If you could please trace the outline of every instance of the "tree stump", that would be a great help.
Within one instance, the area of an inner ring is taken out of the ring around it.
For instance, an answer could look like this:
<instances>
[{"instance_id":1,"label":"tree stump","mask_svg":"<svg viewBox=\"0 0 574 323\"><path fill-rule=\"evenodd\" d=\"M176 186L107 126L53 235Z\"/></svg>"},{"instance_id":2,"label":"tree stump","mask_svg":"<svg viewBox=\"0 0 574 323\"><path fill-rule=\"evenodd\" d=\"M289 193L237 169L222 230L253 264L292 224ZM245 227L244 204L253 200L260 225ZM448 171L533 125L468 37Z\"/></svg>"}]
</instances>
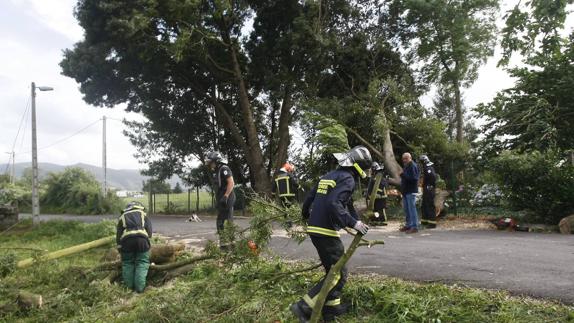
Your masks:
<instances>
[{"instance_id":1,"label":"tree stump","mask_svg":"<svg viewBox=\"0 0 574 323\"><path fill-rule=\"evenodd\" d=\"M561 233L564 234L570 234L574 233L574 214L569 216L562 219L559 223L559 228Z\"/></svg>"}]
</instances>

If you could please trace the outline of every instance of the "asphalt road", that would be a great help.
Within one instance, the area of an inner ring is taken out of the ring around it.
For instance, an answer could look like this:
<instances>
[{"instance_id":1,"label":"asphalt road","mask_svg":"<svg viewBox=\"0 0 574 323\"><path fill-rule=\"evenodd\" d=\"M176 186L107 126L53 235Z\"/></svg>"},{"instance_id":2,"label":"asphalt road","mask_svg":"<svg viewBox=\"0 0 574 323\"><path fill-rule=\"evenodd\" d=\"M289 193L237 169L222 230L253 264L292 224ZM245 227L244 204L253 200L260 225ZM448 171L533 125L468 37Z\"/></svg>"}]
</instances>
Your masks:
<instances>
[{"instance_id":1,"label":"asphalt road","mask_svg":"<svg viewBox=\"0 0 574 323\"><path fill-rule=\"evenodd\" d=\"M372 239L383 239L385 244L370 248L360 247L349 263L350 272L367 273L377 273L422 282L439 282L449 284L459 284L482 288L507 290L514 294L557 300L574 305L574 236L568 235L480 230L447 231L439 229L422 231L417 234L409 235L385 228L381 229L370 230L365 238ZM185 217L157 216L153 218L153 231L176 240L182 240L193 246L200 246L207 239L215 239L215 217L202 217L203 222L185 222ZM271 243L273 252L288 259L318 260L314 247L308 239L300 245L284 236L281 231L277 229ZM115 216L58 216L42 215L41 220L60 218L90 222L97 222L104 218L115 219ZM346 246L352 241L352 236L342 232L342 238ZM245 219L235 219L240 226L246 226L249 221Z\"/></svg>"}]
</instances>

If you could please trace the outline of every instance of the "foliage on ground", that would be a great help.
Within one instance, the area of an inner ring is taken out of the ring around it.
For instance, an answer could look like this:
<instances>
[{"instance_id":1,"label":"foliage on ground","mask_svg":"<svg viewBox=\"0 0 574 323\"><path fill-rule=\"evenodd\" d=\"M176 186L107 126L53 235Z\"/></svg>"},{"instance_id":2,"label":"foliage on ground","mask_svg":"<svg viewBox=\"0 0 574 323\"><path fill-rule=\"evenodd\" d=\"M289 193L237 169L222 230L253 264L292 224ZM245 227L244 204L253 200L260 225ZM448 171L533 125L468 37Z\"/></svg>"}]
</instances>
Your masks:
<instances>
[{"instance_id":1,"label":"foliage on ground","mask_svg":"<svg viewBox=\"0 0 574 323\"><path fill-rule=\"evenodd\" d=\"M98 321L119 322L268 322L276 320L294 323L294 318L288 310L289 304L299 299L322 274L322 269L293 273L309 266L302 263L286 263L277 258L250 257L241 262L227 262L223 259L200 262L191 272L166 284L149 288L143 295L132 294L118 284L111 284L100 276L90 274L90 269L97 264L104 250L96 249L80 255L49 262L10 274L0 281L0 317L7 322L73 321L88 322ZM507 292L494 292L457 286L447 286L440 284L420 284L374 275L352 275L343 293L343 300L352 304L352 311L340 319L347 322L574 322L574 308L554 303L509 296ZM36 247L52 250L108 235L113 231L113 223L82 224L77 222L50 221L24 232L0 236L2 246ZM8 306L14 299L14 293L18 288L43 295L45 304L42 309L20 310ZM27 250L14 250L18 258L30 256Z\"/></svg>"}]
</instances>

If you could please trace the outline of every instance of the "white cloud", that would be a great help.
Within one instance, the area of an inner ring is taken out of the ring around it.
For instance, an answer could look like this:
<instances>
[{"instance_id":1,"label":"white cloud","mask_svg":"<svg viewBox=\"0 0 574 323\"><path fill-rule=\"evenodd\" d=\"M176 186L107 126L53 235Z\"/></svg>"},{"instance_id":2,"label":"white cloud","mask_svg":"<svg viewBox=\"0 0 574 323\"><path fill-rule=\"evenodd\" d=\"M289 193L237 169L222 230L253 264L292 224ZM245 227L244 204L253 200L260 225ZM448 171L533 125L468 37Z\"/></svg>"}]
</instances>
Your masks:
<instances>
[{"instance_id":1,"label":"white cloud","mask_svg":"<svg viewBox=\"0 0 574 323\"><path fill-rule=\"evenodd\" d=\"M142 120L141 116L124 112L122 108L106 109L89 106L82 100L82 96L75 81L62 75L59 63L62 59L62 50L70 47L82 37L82 31L72 14L75 1L12 0L0 3L0 62L0 104L0 164L9 159L3 152L11 151L20 120L30 96L30 84L33 80L38 85L55 87L53 92L37 92L37 109L39 161L68 165L82 162L99 166L102 161L102 136L101 121L70 139L46 149L40 149L69 136L90 123L102 118L104 114L115 119L124 118ZM122 123L111 120L107 123L108 151L108 168L141 168L134 157L135 149L121 132L124 128ZM16 162L26 162L31 160L30 124L28 119L28 126L18 140L16 147ZM25 116L29 119L29 113Z\"/></svg>"}]
</instances>

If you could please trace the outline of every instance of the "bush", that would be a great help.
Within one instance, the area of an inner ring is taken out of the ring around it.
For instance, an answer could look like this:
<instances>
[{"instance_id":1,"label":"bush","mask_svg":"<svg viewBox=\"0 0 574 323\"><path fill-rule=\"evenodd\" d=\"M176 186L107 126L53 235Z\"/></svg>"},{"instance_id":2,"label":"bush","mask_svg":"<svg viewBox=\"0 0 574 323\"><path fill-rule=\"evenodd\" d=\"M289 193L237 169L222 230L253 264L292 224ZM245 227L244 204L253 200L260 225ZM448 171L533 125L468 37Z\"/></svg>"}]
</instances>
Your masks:
<instances>
[{"instance_id":1,"label":"bush","mask_svg":"<svg viewBox=\"0 0 574 323\"><path fill-rule=\"evenodd\" d=\"M550 224L556 224L565 216L574 213L574 166L566 161L556 152L551 152L544 154L537 152L520 154L510 151L503 153L490 163L495 176L509 200L510 206L517 209L530 211L534 220Z\"/></svg>"},{"instance_id":2,"label":"bush","mask_svg":"<svg viewBox=\"0 0 574 323\"><path fill-rule=\"evenodd\" d=\"M87 214L95 214L116 213L116 211L122 209L121 200L110 192L104 197L99 183L93 175L79 168L67 168L64 172L58 173L51 173L43 183L45 187L45 192L42 197L41 202L43 210L49 212L64 213Z\"/></svg>"}]
</instances>

